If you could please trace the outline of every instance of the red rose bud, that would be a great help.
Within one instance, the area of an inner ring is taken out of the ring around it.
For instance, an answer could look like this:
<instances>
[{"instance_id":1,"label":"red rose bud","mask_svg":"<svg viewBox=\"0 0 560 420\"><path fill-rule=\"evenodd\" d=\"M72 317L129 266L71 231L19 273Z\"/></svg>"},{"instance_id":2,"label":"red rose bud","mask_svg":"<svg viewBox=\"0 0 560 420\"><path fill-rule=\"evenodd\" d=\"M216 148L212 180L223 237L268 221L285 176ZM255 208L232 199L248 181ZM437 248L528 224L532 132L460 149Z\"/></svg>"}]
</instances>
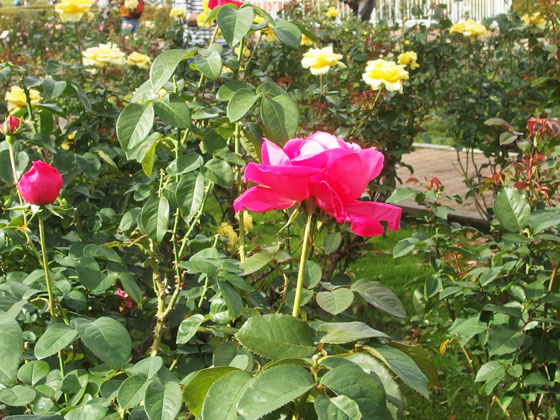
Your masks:
<instances>
[{"instance_id":1,"label":"red rose bud","mask_svg":"<svg viewBox=\"0 0 560 420\"><path fill-rule=\"evenodd\" d=\"M18 184L18 189L23 199L28 203L36 205L44 205L49 204L55 201L59 194L63 184L63 179L59 172L47 163L40 161L34 161L30 170L23 174Z\"/></svg>"},{"instance_id":2,"label":"red rose bud","mask_svg":"<svg viewBox=\"0 0 560 420\"><path fill-rule=\"evenodd\" d=\"M0 124L0 131L6 136L12 136L19 133L21 129L21 120L18 118L14 116L10 115L5 120L5 121Z\"/></svg>"},{"instance_id":3,"label":"red rose bud","mask_svg":"<svg viewBox=\"0 0 560 420\"><path fill-rule=\"evenodd\" d=\"M236 6L237 7L241 7L244 3L239 1L233 0L209 0L208 4L208 8L212 10L213 9L220 6L230 3Z\"/></svg>"}]
</instances>

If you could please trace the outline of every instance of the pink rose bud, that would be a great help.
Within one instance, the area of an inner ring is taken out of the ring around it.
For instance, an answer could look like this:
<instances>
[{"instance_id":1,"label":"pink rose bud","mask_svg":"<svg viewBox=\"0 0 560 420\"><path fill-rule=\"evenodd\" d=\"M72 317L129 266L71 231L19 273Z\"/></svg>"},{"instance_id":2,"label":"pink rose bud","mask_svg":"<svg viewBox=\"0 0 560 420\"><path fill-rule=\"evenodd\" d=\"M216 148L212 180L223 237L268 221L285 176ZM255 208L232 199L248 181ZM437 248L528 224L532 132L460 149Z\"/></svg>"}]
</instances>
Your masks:
<instances>
[{"instance_id":1,"label":"pink rose bud","mask_svg":"<svg viewBox=\"0 0 560 420\"><path fill-rule=\"evenodd\" d=\"M20 119L12 115L7 117L5 121L1 124L0 125L0 131L6 136L12 136L20 132L21 126L21 121Z\"/></svg>"},{"instance_id":2,"label":"pink rose bud","mask_svg":"<svg viewBox=\"0 0 560 420\"><path fill-rule=\"evenodd\" d=\"M101 24L98 29L99 29L100 33L101 32L105 29L104 28Z\"/></svg>"},{"instance_id":3,"label":"pink rose bud","mask_svg":"<svg viewBox=\"0 0 560 420\"><path fill-rule=\"evenodd\" d=\"M61 30L63 26L61 24L57 24L56 26L55 24L55 29L60 30Z\"/></svg>"},{"instance_id":4,"label":"pink rose bud","mask_svg":"<svg viewBox=\"0 0 560 420\"><path fill-rule=\"evenodd\" d=\"M23 199L28 203L38 205L44 205L49 204L55 201L59 194L63 184L63 180L61 175L55 168L44 162L40 161L34 161L30 170L23 174L18 184L18 189Z\"/></svg>"}]
</instances>

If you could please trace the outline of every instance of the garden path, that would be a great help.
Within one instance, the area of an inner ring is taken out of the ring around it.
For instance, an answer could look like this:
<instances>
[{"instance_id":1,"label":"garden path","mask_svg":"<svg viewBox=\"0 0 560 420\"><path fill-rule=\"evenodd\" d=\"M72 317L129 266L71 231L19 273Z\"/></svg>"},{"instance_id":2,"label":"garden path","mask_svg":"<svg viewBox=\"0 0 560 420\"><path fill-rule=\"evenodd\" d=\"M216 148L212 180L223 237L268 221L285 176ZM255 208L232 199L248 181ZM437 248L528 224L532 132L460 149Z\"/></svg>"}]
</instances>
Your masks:
<instances>
[{"instance_id":1,"label":"garden path","mask_svg":"<svg viewBox=\"0 0 560 420\"><path fill-rule=\"evenodd\" d=\"M445 188L445 192L449 195L457 194L464 198L468 191L457 158L457 153L454 149L429 145L418 145L412 152L403 156L403 163L411 166L415 171L411 174L408 168L404 166L398 167L397 174L406 186L423 190L426 180L435 177L439 179ZM444 201L444 203L453 209L453 213L459 217L481 222L483 220L477 211L473 198L469 198L459 204L451 200ZM488 163L488 159L481 153L474 153L474 159L477 165ZM418 208L414 201L401 202L403 207L413 209ZM464 163L467 158L466 152L458 152L461 159ZM472 162L469 166L469 176L474 173ZM490 205L492 197L487 194L486 198ZM419 181L405 182L411 177Z\"/></svg>"}]
</instances>

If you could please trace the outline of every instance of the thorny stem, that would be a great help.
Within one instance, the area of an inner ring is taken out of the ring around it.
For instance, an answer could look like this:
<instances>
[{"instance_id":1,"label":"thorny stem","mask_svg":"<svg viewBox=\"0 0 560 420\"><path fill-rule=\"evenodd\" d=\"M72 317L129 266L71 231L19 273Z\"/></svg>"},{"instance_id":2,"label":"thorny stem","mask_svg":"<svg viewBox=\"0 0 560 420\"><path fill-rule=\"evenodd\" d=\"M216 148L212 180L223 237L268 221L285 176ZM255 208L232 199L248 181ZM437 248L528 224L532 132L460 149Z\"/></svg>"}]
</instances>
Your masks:
<instances>
[{"instance_id":1,"label":"thorny stem","mask_svg":"<svg viewBox=\"0 0 560 420\"><path fill-rule=\"evenodd\" d=\"M79 31L78 22L75 22L74 25L76 36L77 43L79 52L80 60L81 65L84 66L83 57L82 46L82 42L81 37Z\"/></svg>"},{"instance_id":2,"label":"thorny stem","mask_svg":"<svg viewBox=\"0 0 560 420\"><path fill-rule=\"evenodd\" d=\"M307 221L305 229L302 248L301 253L300 260L296 290L292 315L297 318L299 316L301 301L302 292L305 275L305 269L307 257L307 253L311 235L312 228L314 221L313 212L308 212L307 217Z\"/></svg>"}]
</instances>

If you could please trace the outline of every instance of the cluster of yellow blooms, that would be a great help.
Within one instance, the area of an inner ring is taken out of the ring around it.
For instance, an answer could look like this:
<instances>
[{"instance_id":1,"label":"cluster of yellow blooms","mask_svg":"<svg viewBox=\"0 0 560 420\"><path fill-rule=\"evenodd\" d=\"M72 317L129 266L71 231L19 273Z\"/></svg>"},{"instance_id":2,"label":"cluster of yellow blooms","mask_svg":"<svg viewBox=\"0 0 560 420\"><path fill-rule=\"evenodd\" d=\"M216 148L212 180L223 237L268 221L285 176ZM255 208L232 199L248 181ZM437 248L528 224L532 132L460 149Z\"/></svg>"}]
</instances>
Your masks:
<instances>
[{"instance_id":1,"label":"cluster of yellow blooms","mask_svg":"<svg viewBox=\"0 0 560 420\"><path fill-rule=\"evenodd\" d=\"M336 7L331 6L330 8L329 6L327 13L326 11L326 16L333 19L337 17L340 13L340 11L336 9Z\"/></svg>"},{"instance_id":2,"label":"cluster of yellow blooms","mask_svg":"<svg viewBox=\"0 0 560 420\"><path fill-rule=\"evenodd\" d=\"M24 91L20 86L13 85L10 90L6 93L5 98L7 104L8 112L13 113L17 112L21 108L23 108L27 106L26 96ZM29 89L28 92L31 106L35 106L40 102L42 98L40 94L37 90L33 89Z\"/></svg>"},{"instance_id":3,"label":"cluster of yellow blooms","mask_svg":"<svg viewBox=\"0 0 560 420\"><path fill-rule=\"evenodd\" d=\"M81 19L84 14L90 14L90 10L96 0L63 0L60 2L55 4L55 10L59 15L60 19L64 22L77 22Z\"/></svg>"},{"instance_id":4,"label":"cluster of yellow blooms","mask_svg":"<svg viewBox=\"0 0 560 420\"><path fill-rule=\"evenodd\" d=\"M481 36L486 33L486 27L483 25L471 19L456 23L452 26L450 30L450 34L453 34L457 33L469 38L476 38Z\"/></svg>"},{"instance_id":5,"label":"cluster of yellow blooms","mask_svg":"<svg viewBox=\"0 0 560 420\"><path fill-rule=\"evenodd\" d=\"M111 43L106 44L101 44L97 47L93 47L86 49L83 53L84 61L84 65L89 66L101 67L102 68L108 65L113 65L118 66L126 64L146 69L149 67L151 60L148 56L137 52L133 52L128 56L115 45Z\"/></svg>"},{"instance_id":6,"label":"cluster of yellow blooms","mask_svg":"<svg viewBox=\"0 0 560 420\"><path fill-rule=\"evenodd\" d=\"M170 17L178 19L182 19L186 17L187 13L187 10L184 8L175 8L170 11Z\"/></svg>"},{"instance_id":7,"label":"cluster of yellow blooms","mask_svg":"<svg viewBox=\"0 0 560 420\"><path fill-rule=\"evenodd\" d=\"M413 70L419 67L417 60L417 54L412 51L402 53L398 56L399 64L392 61L382 59L372 60L368 62L362 77L365 82L373 89L377 90L383 88L392 91L401 90L402 86L401 81L409 79L409 74L405 67L406 66ZM347 67L340 60L344 57L340 54L334 53L332 46L321 48L312 48L304 54L301 63L304 68L308 68L313 75L323 75L327 74L332 66L337 66L343 68Z\"/></svg>"},{"instance_id":8,"label":"cluster of yellow blooms","mask_svg":"<svg viewBox=\"0 0 560 420\"><path fill-rule=\"evenodd\" d=\"M524 22L526 26L530 27L531 26L537 27L539 30L543 30L546 28L547 24L547 20L541 16L539 12L536 12L531 15L530 16L526 14L521 17L521 18Z\"/></svg>"}]
</instances>

